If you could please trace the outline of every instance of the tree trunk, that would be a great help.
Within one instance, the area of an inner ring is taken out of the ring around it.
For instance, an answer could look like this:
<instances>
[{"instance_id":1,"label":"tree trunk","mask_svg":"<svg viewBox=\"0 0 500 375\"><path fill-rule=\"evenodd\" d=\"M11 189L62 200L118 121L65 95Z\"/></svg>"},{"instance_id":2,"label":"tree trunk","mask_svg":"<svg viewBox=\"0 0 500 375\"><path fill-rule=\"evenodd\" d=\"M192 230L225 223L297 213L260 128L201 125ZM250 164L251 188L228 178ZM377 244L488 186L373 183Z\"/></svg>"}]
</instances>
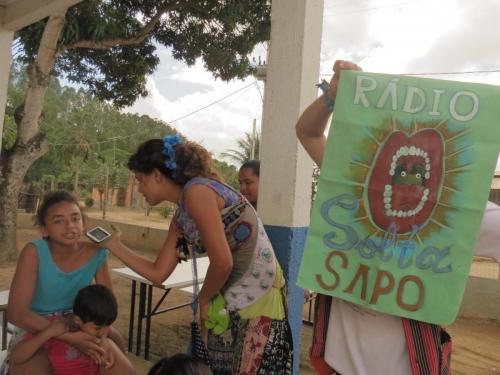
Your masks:
<instances>
[{"instance_id":1,"label":"tree trunk","mask_svg":"<svg viewBox=\"0 0 500 375\"><path fill-rule=\"evenodd\" d=\"M0 162L0 261L13 260L17 259L16 223L19 196L25 174L33 162L48 151L48 144L41 134L29 143L3 153Z\"/></svg>"},{"instance_id":2,"label":"tree trunk","mask_svg":"<svg viewBox=\"0 0 500 375\"><path fill-rule=\"evenodd\" d=\"M75 171L75 175L74 182L73 191L76 196L79 197L79 184L80 168L77 168Z\"/></svg>"},{"instance_id":3,"label":"tree trunk","mask_svg":"<svg viewBox=\"0 0 500 375\"><path fill-rule=\"evenodd\" d=\"M42 36L36 60L28 66L28 76L29 82L25 100L24 109L21 117L17 123L18 127L17 140L11 149L1 151L0 162L0 261L17 259L16 223L18 200L24 177L28 169L34 162L48 151L48 143L40 132L40 128L45 95L50 79L50 73L53 68L57 52L57 42L65 21L66 8L55 12L49 17Z\"/></svg>"},{"instance_id":4,"label":"tree trunk","mask_svg":"<svg viewBox=\"0 0 500 375\"><path fill-rule=\"evenodd\" d=\"M106 219L106 209L108 201L109 188L108 184L109 180L109 170L107 164L106 166L105 184L104 197L103 203L102 218L103 220Z\"/></svg>"},{"instance_id":5,"label":"tree trunk","mask_svg":"<svg viewBox=\"0 0 500 375\"><path fill-rule=\"evenodd\" d=\"M100 200L100 205L99 207L102 212L103 209L103 202L104 190L100 188L98 189Z\"/></svg>"}]
</instances>

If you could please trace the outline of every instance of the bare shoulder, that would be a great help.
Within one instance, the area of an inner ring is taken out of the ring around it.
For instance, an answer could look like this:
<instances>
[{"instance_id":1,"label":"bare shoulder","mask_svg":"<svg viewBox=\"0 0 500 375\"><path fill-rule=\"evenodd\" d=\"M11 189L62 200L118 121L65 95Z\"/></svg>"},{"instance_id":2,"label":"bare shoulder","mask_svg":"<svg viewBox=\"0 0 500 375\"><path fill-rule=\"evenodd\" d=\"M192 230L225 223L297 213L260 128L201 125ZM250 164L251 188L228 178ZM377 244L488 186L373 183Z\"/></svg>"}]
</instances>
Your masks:
<instances>
[{"instance_id":1,"label":"bare shoulder","mask_svg":"<svg viewBox=\"0 0 500 375\"><path fill-rule=\"evenodd\" d=\"M26 253L33 254L31 253L36 252L36 246L31 242L27 242L29 243L25 244L21 251L21 255L22 253Z\"/></svg>"},{"instance_id":2,"label":"bare shoulder","mask_svg":"<svg viewBox=\"0 0 500 375\"><path fill-rule=\"evenodd\" d=\"M216 194L214 190L208 186L204 184L198 183L196 183L189 186L184 189L184 193L186 198L195 196L198 194Z\"/></svg>"},{"instance_id":3,"label":"bare shoulder","mask_svg":"<svg viewBox=\"0 0 500 375\"><path fill-rule=\"evenodd\" d=\"M39 259L37 251L35 245L31 243L27 243L22 249L17 260L16 267L16 274L25 275L21 277L25 279L27 275L36 275L38 269L39 263ZM16 279L16 276L13 278Z\"/></svg>"},{"instance_id":4,"label":"bare shoulder","mask_svg":"<svg viewBox=\"0 0 500 375\"><path fill-rule=\"evenodd\" d=\"M36 247L32 242L28 243L23 247L21 251L18 259L18 263L28 261L34 262L38 263L38 256Z\"/></svg>"},{"instance_id":5,"label":"bare shoulder","mask_svg":"<svg viewBox=\"0 0 500 375\"><path fill-rule=\"evenodd\" d=\"M184 190L184 199L187 208L190 213L194 210L206 208L209 202L215 202L219 209L219 210L223 207L224 203L223 199L210 187L202 184L195 184L190 186Z\"/></svg>"}]
</instances>

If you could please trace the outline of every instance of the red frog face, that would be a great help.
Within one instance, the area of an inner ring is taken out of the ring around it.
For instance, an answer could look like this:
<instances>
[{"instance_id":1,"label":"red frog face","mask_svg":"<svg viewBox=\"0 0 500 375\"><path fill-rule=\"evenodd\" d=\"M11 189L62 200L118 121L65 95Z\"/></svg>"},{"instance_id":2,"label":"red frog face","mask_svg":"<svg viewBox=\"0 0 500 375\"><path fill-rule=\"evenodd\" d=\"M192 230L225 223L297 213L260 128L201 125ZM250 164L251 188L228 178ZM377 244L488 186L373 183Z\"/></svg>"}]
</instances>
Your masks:
<instances>
[{"instance_id":1,"label":"red frog face","mask_svg":"<svg viewBox=\"0 0 500 375\"><path fill-rule=\"evenodd\" d=\"M401 131L394 131L387 138L374 165L368 184L368 198L369 208L374 223L384 231L388 231L392 223L397 224L397 233L402 234L411 232L414 226L423 227L432 214L438 200L443 178L443 164L444 144L440 133L433 129L424 129L410 136Z\"/></svg>"}]
</instances>

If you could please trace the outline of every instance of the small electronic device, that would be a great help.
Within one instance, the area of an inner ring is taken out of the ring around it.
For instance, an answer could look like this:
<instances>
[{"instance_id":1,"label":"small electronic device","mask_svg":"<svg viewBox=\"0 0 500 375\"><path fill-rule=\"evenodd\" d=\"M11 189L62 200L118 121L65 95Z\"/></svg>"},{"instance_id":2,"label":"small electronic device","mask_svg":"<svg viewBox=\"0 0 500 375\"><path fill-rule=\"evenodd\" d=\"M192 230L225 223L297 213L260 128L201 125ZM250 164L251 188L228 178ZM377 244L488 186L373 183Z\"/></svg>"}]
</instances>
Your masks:
<instances>
[{"instance_id":1,"label":"small electronic device","mask_svg":"<svg viewBox=\"0 0 500 375\"><path fill-rule=\"evenodd\" d=\"M87 231L86 235L92 240L97 243L99 243L105 240L111 236L111 234L107 231L101 227L98 226L88 231Z\"/></svg>"}]
</instances>

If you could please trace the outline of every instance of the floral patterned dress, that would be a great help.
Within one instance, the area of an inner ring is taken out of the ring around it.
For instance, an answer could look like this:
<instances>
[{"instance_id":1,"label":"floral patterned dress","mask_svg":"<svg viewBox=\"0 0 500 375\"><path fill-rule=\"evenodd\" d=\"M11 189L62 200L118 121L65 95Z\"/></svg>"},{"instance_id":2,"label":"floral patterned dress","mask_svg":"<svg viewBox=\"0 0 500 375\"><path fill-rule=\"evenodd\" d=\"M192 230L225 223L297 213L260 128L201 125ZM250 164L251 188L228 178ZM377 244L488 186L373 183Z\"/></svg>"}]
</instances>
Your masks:
<instances>
[{"instance_id":1,"label":"floral patterned dress","mask_svg":"<svg viewBox=\"0 0 500 375\"><path fill-rule=\"evenodd\" d=\"M291 374L293 349L291 332L285 313L284 295L285 285L281 269L262 224L251 204L240 194L229 187L215 180L197 177L191 180L185 185L184 190L196 184L208 186L223 198L225 204L221 214L227 241L232 252L233 260L233 269L221 292L224 298L230 319L229 328L221 334L216 334L210 329L207 347L215 375L252 374L272 375ZM185 239L196 253L205 253L196 225L188 213L185 204L181 203L173 218L174 222L183 233Z\"/></svg>"}]
</instances>

